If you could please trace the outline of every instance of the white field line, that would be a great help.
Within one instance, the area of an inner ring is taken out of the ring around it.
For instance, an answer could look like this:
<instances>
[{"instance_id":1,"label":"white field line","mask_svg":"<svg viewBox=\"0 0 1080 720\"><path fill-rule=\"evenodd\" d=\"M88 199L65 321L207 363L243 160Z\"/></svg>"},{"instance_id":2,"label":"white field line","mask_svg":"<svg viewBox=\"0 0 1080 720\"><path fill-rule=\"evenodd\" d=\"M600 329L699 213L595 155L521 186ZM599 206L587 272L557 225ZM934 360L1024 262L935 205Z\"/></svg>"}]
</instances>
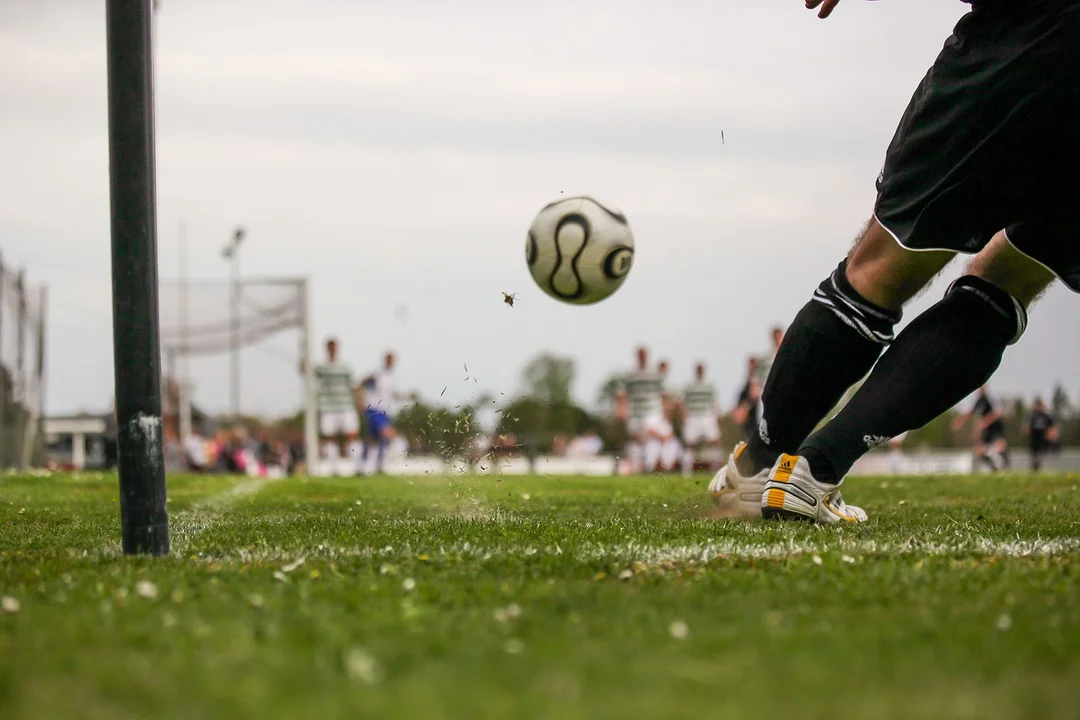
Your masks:
<instances>
[{"instance_id":1,"label":"white field line","mask_svg":"<svg viewBox=\"0 0 1080 720\"><path fill-rule=\"evenodd\" d=\"M257 494L270 485L279 481L279 478L268 478L254 477L243 480L221 492L195 504L171 516L169 521L172 547L174 552L183 551L204 533L216 525L222 515L240 500Z\"/></svg>"},{"instance_id":2,"label":"white field line","mask_svg":"<svg viewBox=\"0 0 1080 720\"><path fill-rule=\"evenodd\" d=\"M842 553L853 558L888 555L921 557L930 556L951 557L968 556L1017 558L1067 555L1080 552L1080 538L1059 538L1044 540L998 540L981 537L956 538L952 541L904 542L878 541L871 539L847 539L812 541L788 541L756 543L734 540L685 545L660 545L628 543L610 545L590 544L566 550L556 544L542 547L525 545L483 546L463 542L436 547L407 545L381 547L320 545L297 548L272 548L238 549L224 553L201 554L195 559L207 562L235 562L243 564L289 565L303 559L341 560L353 558L392 561L412 560L425 553L430 559L445 557L477 560L538 558L560 556L583 564L596 562L661 564L673 562L706 562L725 557L774 559L812 554Z\"/></svg>"}]
</instances>

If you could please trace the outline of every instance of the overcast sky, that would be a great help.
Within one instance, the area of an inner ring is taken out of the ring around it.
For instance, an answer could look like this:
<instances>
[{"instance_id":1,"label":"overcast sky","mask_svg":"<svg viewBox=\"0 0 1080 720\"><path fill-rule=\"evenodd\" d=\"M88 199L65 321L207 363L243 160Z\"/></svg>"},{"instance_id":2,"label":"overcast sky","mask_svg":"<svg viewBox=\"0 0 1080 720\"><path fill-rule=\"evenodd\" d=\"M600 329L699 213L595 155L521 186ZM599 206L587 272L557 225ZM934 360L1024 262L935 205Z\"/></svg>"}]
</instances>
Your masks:
<instances>
[{"instance_id":1,"label":"overcast sky","mask_svg":"<svg viewBox=\"0 0 1080 720\"><path fill-rule=\"evenodd\" d=\"M311 277L315 339L337 335L346 360L360 371L373 368L386 348L398 352L400 383L432 399L463 403L481 390L513 394L527 359L545 349L576 358L576 395L590 404L603 377L628 365L639 342L673 363L673 380L687 381L693 361L704 358L729 407L748 354L766 351L770 325L788 322L845 252L870 213L884 151L909 96L967 6L955 0L845 1L829 21L819 21L797 0L681 0L672 4L627 0L521 2L382 0L162 0L157 29L159 260L162 280L177 278L180 223L187 225L191 277L225 280L229 271L219 252L237 224L248 229L241 262L244 274ZM48 410L106 409L112 393L104 2L0 0L0 253L50 288ZM621 291L595 307L564 306L535 288L524 263L524 234L536 210L563 192L590 193L626 212L638 242L635 265ZM1010 350L993 386L1002 393L1048 391L1055 381L1080 391L1080 339L1061 327L1075 325L1076 298L1059 286L1038 306L1023 344ZM297 403L294 334L244 353L243 410L282 413ZM212 410L228 409L228 363L223 359L192 364L198 403ZM959 264L907 311L905 322L938 298ZM514 309L502 304L501 291L518 293Z\"/></svg>"}]
</instances>

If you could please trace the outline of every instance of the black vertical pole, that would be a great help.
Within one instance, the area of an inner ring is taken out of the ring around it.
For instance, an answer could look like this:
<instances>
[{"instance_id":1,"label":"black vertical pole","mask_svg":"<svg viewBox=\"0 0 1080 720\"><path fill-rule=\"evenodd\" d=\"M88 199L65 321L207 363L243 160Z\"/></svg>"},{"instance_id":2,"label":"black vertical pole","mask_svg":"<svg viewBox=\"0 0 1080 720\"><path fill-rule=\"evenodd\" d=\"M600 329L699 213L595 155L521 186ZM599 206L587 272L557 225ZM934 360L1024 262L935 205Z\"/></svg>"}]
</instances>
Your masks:
<instances>
[{"instance_id":1,"label":"black vertical pole","mask_svg":"<svg viewBox=\"0 0 1080 720\"><path fill-rule=\"evenodd\" d=\"M156 244L155 182L151 37L151 0L108 0L106 5L114 350L119 457L118 462L123 549L126 554L168 554L169 540L162 441L162 411Z\"/></svg>"}]
</instances>

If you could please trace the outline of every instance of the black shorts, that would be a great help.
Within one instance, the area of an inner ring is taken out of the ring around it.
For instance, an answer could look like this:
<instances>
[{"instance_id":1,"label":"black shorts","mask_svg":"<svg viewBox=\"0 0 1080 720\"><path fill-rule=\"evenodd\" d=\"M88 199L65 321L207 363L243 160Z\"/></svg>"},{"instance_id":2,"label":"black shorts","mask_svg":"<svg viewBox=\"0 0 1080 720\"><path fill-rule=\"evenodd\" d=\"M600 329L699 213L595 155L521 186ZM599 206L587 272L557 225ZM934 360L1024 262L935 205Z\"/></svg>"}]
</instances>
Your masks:
<instances>
[{"instance_id":1,"label":"black shorts","mask_svg":"<svg viewBox=\"0 0 1080 720\"><path fill-rule=\"evenodd\" d=\"M1002 229L1016 248L1049 268L1075 291L1080 292L1080 9L1080 0L1012 0L1004 2L979 2L961 19L913 96L896 131L877 182L876 218L903 246L915 250L950 250L966 253L978 252Z\"/></svg>"},{"instance_id":2,"label":"black shorts","mask_svg":"<svg viewBox=\"0 0 1080 720\"><path fill-rule=\"evenodd\" d=\"M1005 429L1003 425L999 425L995 423L981 432L980 437L980 443L983 445L992 445L1000 440L1005 439Z\"/></svg>"}]
</instances>

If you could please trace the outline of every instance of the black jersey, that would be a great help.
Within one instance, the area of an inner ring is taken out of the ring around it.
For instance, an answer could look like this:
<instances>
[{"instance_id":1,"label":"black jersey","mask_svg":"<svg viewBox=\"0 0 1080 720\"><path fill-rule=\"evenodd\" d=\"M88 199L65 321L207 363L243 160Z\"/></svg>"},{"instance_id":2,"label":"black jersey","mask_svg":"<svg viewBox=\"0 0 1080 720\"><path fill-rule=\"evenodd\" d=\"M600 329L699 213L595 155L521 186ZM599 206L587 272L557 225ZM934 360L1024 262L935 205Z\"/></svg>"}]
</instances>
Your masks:
<instances>
[{"instance_id":1,"label":"black jersey","mask_svg":"<svg viewBox=\"0 0 1080 720\"><path fill-rule=\"evenodd\" d=\"M1029 421L1029 437L1030 441L1033 446L1042 446L1048 444L1048 436L1055 423L1051 415L1043 411L1034 411Z\"/></svg>"}]
</instances>

